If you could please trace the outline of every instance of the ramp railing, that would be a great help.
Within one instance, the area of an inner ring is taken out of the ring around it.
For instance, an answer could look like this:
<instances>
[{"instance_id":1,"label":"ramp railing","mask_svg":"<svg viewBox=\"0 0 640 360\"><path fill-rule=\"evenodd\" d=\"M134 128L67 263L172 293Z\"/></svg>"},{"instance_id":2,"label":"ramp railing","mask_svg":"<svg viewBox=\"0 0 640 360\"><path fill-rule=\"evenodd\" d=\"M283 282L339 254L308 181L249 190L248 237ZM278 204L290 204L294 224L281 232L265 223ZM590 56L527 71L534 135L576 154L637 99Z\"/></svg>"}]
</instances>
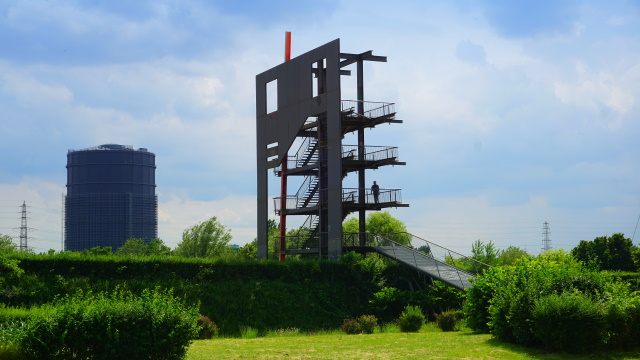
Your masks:
<instances>
[{"instance_id":1,"label":"ramp railing","mask_svg":"<svg viewBox=\"0 0 640 360\"><path fill-rule=\"evenodd\" d=\"M421 250L427 252L434 258L467 271L477 274L481 272L485 269L492 267L487 264L435 243L413 234L404 232L405 233L386 234L384 235L405 236L408 244L412 244L417 250Z\"/></svg>"},{"instance_id":2,"label":"ramp railing","mask_svg":"<svg viewBox=\"0 0 640 360\"><path fill-rule=\"evenodd\" d=\"M420 272L428 275L451 286L460 290L464 290L472 286L469 279L475 277L475 274L466 271L446 262L437 259L425 253L399 243L390 239L380 236L374 238L376 240L373 247L377 252L398 262L415 269Z\"/></svg>"},{"instance_id":3,"label":"ramp railing","mask_svg":"<svg viewBox=\"0 0 640 360\"><path fill-rule=\"evenodd\" d=\"M366 246L375 246L385 240L394 242L420 252L434 259L446 264L459 268L464 271L471 273L477 274L491 266L425 239L406 232L392 233L366 234ZM343 246L358 246L359 242L359 233L343 233Z\"/></svg>"}]
</instances>

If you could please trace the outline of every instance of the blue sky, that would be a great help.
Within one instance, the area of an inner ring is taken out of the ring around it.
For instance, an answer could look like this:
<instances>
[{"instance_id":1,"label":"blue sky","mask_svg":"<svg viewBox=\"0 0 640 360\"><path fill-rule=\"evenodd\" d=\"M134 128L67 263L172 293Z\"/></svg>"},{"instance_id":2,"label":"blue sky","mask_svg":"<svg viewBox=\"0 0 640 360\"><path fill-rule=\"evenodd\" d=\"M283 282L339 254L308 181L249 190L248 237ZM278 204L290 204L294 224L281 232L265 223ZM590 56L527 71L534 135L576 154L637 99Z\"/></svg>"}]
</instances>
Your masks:
<instances>
[{"instance_id":1,"label":"blue sky","mask_svg":"<svg viewBox=\"0 0 640 360\"><path fill-rule=\"evenodd\" d=\"M147 148L157 155L157 192L159 196L159 236L173 248L185 228L214 215L231 230L235 243L242 245L255 238L255 75L282 62L285 30L293 32L293 57L339 37L343 52L357 53L372 50L389 61L365 65L365 99L395 103L403 125L384 126L366 133L369 144L397 145L405 167L383 168L368 174L368 181L377 180L382 188L403 188L403 199L412 206L391 211L408 225L409 232L467 254L474 240L492 241L500 248L515 245L536 254L541 248L543 221L550 223L552 246L571 249L580 241L621 232L632 238L640 213L640 4L637 0L589 1L351 1L113 1L68 1L6 0L0 7L0 233L19 236L21 201L29 206L30 245L37 251L61 248L61 198L65 191L67 151L111 142ZM355 98L355 78L343 77L343 99ZM277 180L272 177L273 196L277 196Z\"/></svg>"}]
</instances>

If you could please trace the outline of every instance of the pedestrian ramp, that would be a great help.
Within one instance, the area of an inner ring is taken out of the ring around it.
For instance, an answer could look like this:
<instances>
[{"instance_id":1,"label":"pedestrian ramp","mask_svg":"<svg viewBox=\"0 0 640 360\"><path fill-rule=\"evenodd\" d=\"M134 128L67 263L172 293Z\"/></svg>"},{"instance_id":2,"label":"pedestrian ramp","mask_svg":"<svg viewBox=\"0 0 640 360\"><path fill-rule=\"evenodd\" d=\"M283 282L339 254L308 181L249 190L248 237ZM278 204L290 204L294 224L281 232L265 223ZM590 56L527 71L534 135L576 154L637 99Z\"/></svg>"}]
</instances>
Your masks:
<instances>
[{"instance_id":1,"label":"pedestrian ramp","mask_svg":"<svg viewBox=\"0 0 640 360\"><path fill-rule=\"evenodd\" d=\"M473 273L462 269L450 263L455 263L450 255L445 255L445 259L440 259L436 258L431 250L437 247L445 249L437 245L430 243L426 248L426 253L401 244L387 238L379 237L376 246L373 246L373 250L378 253L399 263L418 271L457 289L464 291L472 286L470 279L477 276ZM483 267L488 267L488 265L480 263L472 259L464 257L464 262L473 262L473 265L479 265Z\"/></svg>"}]
</instances>

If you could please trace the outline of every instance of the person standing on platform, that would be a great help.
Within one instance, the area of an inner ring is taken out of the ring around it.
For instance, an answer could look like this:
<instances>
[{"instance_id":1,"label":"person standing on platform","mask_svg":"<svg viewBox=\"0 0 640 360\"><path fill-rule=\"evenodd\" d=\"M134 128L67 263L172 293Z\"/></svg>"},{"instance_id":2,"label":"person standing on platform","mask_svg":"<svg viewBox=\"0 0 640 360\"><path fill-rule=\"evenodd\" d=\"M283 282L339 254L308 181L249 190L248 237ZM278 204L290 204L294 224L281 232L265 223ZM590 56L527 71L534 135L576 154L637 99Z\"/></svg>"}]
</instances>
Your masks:
<instances>
[{"instance_id":1,"label":"person standing on platform","mask_svg":"<svg viewBox=\"0 0 640 360\"><path fill-rule=\"evenodd\" d=\"M372 186L371 189L374 199L375 204L378 204L379 202L379 186L378 186L376 181L374 181Z\"/></svg>"}]
</instances>

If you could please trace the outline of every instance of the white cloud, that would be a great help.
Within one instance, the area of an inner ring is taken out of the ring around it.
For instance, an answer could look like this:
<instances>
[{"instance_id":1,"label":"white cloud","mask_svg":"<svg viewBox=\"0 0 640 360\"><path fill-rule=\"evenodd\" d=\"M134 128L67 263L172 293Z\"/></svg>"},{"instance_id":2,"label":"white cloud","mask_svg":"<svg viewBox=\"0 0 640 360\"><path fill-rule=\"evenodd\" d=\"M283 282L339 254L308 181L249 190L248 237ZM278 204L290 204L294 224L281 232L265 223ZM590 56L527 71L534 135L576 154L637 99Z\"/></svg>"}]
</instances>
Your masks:
<instances>
[{"instance_id":1,"label":"white cloud","mask_svg":"<svg viewBox=\"0 0 640 360\"><path fill-rule=\"evenodd\" d=\"M232 230L233 243L243 245L253 240L256 236L256 196L241 196L231 195L217 201L203 201L189 200L172 196L166 201L159 200L159 235L168 246L175 247L181 239L182 232L189 227L215 216L221 224Z\"/></svg>"},{"instance_id":2,"label":"white cloud","mask_svg":"<svg viewBox=\"0 0 640 360\"><path fill-rule=\"evenodd\" d=\"M635 97L621 85L625 82L620 76L625 76L626 74L615 75L605 72L592 73L585 64L578 62L576 65L576 74L579 78L572 82L557 82L555 85L555 93L558 99L566 103L574 103L595 112L599 112L602 106L606 106L616 112L623 115L629 112L635 105ZM620 129L617 125L613 130Z\"/></svg>"},{"instance_id":3,"label":"white cloud","mask_svg":"<svg viewBox=\"0 0 640 360\"><path fill-rule=\"evenodd\" d=\"M472 64L484 65L486 62L486 53L483 47L468 40L459 42L456 48L456 56L459 60L471 63Z\"/></svg>"},{"instance_id":4,"label":"white cloud","mask_svg":"<svg viewBox=\"0 0 640 360\"><path fill-rule=\"evenodd\" d=\"M4 65L0 63L0 78L2 81L2 90L7 96L12 97L23 107L34 107L55 106L64 103L72 102L74 98L73 92L60 82L56 82L47 84L31 74L27 73L15 68Z\"/></svg>"}]
</instances>

